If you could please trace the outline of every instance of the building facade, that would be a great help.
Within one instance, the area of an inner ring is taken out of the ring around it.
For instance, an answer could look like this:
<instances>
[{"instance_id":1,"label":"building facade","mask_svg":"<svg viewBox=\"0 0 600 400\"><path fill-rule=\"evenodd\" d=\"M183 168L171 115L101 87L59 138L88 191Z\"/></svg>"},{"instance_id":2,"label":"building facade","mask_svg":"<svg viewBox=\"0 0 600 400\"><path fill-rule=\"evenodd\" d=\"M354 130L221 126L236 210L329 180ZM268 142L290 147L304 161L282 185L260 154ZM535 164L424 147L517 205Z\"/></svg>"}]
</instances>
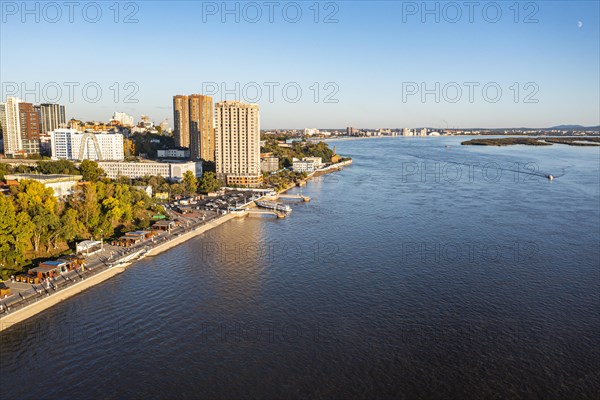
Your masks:
<instances>
[{"instance_id":1,"label":"building facade","mask_svg":"<svg viewBox=\"0 0 600 400\"><path fill-rule=\"evenodd\" d=\"M23 147L21 137L21 125L19 119L19 106L20 100L15 97L7 97L6 102L0 104L0 124L2 125L4 152L6 156L15 156L23 151Z\"/></svg>"},{"instance_id":2,"label":"building facade","mask_svg":"<svg viewBox=\"0 0 600 400\"><path fill-rule=\"evenodd\" d=\"M34 108L32 103L19 102L19 117L22 146L24 151L29 154L40 154L40 137L41 129L38 112Z\"/></svg>"},{"instance_id":3,"label":"building facade","mask_svg":"<svg viewBox=\"0 0 600 400\"><path fill-rule=\"evenodd\" d=\"M257 104L248 104L237 101L225 101L215 104L215 131L216 141L215 145L217 178L224 180L227 185L233 185L253 187L259 186L262 181L260 166L260 125L259 108Z\"/></svg>"},{"instance_id":4,"label":"building facade","mask_svg":"<svg viewBox=\"0 0 600 400\"><path fill-rule=\"evenodd\" d=\"M215 161L215 137L213 111L213 101L212 97L198 94L187 95L177 95L173 97L174 121L174 135L177 146L182 147L186 147L190 149L190 157L195 161L200 160L211 161Z\"/></svg>"},{"instance_id":5,"label":"building facade","mask_svg":"<svg viewBox=\"0 0 600 400\"><path fill-rule=\"evenodd\" d=\"M202 164L193 162L177 163L145 162L98 162L99 167L103 169L107 176L112 179L116 179L119 177L126 177L131 179L135 179L143 177L147 175L154 176L160 176L172 181L180 181L185 173L190 170L197 177L201 176L202 172Z\"/></svg>"},{"instance_id":6,"label":"building facade","mask_svg":"<svg viewBox=\"0 0 600 400\"><path fill-rule=\"evenodd\" d=\"M293 161L292 168L294 172L304 172L309 173L314 172L316 168L315 164L315 160L302 159L302 160L293 157Z\"/></svg>"},{"instance_id":7,"label":"building facade","mask_svg":"<svg viewBox=\"0 0 600 400\"><path fill-rule=\"evenodd\" d=\"M174 125L174 137L176 146L190 148L189 115L189 107L188 96L180 95L173 96Z\"/></svg>"},{"instance_id":8,"label":"building facade","mask_svg":"<svg viewBox=\"0 0 600 400\"><path fill-rule=\"evenodd\" d=\"M186 159L190 157L190 152L188 149L182 148L178 148L180 149L161 149L157 150L157 157L160 158L179 158Z\"/></svg>"},{"instance_id":9,"label":"building facade","mask_svg":"<svg viewBox=\"0 0 600 400\"><path fill-rule=\"evenodd\" d=\"M60 128L66 126L65 106L57 104L43 103L36 107L39 113L41 129L41 134L48 134L53 131Z\"/></svg>"},{"instance_id":10,"label":"building facade","mask_svg":"<svg viewBox=\"0 0 600 400\"><path fill-rule=\"evenodd\" d=\"M115 112L112 118L114 121L118 121L121 125L122 126L133 127L134 125L134 117L127 114L123 112Z\"/></svg>"},{"instance_id":11,"label":"building facade","mask_svg":"<svg viewBox=\"0 0 600 400\"><path fill-rule=\"evenodd\" d=\"M279 159L278 157L270 156L264 156L266 157L261 157L261 171L264 172L274 172L278 170L279 170Z\"/></svg>"},{"instance_id":12,"label":"building facade","mask_svg":"<svg viewBox=\"0 0 600 400\"><path fill-rule=\"evenodd\" d=\"M123 135L118 133L100 133L100 134L85 132L87 133L79 132L73 129L62 128L51 132L51 149L53 159L63 159L76 161L81 160L93 160L97 161L110 160L124 160L124 156Z\"/></svg>"},{"instance_id":13,"label":"building facade","mask_svg":"<svg viewBox=\"0 0 600 400\"><path fill-rule=\"evenodd\" d=\"M189 114L190 155L192 160L196 161L201 159L207 161L215 161L215 137L213 113L213 97L195 94L188 97L189 105Z\"/></svg>"}]
</instances>

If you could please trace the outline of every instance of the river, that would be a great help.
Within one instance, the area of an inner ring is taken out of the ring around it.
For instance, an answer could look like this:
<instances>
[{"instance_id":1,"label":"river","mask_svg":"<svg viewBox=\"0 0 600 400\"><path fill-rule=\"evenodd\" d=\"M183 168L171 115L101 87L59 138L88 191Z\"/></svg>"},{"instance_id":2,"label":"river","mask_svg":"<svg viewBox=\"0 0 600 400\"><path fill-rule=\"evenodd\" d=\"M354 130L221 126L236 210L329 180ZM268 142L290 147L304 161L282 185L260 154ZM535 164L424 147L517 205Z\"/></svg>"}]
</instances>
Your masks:
<instances>
[{"instance_id":1,"label":"river","mask_svg":"<svg viewBox=\"0 0 600 400\"><path fill-rule=\"evenodd\" d=\"M255 217L233 220L160 255L144 259L112 279L67 300L24 323L0 334L0 388L3 398L27 399L216 398L330 399L371 398L595 398L600 392L600 148L559 146L461 147L461 137L401 138L332 141L340 154L351 156L355 163L342 171L317 178L301 190L313 199L310 203L290 202L294 212L286 219Z\"/></svg>"}]
</instances>

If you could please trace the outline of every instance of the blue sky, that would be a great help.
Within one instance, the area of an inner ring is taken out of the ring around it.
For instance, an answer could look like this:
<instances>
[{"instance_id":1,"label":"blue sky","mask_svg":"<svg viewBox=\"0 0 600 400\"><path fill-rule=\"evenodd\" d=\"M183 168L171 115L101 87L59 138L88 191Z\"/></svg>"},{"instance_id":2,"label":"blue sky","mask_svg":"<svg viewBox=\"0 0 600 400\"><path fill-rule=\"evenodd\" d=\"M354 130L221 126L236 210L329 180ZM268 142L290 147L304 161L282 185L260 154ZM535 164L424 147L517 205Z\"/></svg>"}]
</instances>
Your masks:
<instances>
[{"instance_id":1,"label":"blue sky","mask_svg":"<svg viewBox=\"0 0 600 400\"><path fill-rule=\"evenodd\" d=\"M172 95L208 92L216 83L215 100L224 99L223 87L231 91L225 98L259 102L263 128L346 127L545 127L560 124L600 125L600 37L598 1L568 2L548 1L534 2L476 2L471 19L465 2L433 2L355 1L333 2L274 2L273 23L269 19L269 2L227 2L230 13L222 16L223 2L172 2L154 1L120 2L118 17L112 1L98 2L102 15L98 15L92 2L79 2L70 23L69 9L59 1L61 15L45 2L27 3L31 13L26 13L20 2L2 2L2 21L0 31L0 74L3 98L11 92L31 102L57 99L67 106L67 118L107 120L114 111L124 111L138 118L145 113L158 122L167 117L172 122ZM72 100L67 82L76 82ZM138 22L124 23L127 15ZM423 89L430 91L422 98Z\"/></svg>"}]
</instances>

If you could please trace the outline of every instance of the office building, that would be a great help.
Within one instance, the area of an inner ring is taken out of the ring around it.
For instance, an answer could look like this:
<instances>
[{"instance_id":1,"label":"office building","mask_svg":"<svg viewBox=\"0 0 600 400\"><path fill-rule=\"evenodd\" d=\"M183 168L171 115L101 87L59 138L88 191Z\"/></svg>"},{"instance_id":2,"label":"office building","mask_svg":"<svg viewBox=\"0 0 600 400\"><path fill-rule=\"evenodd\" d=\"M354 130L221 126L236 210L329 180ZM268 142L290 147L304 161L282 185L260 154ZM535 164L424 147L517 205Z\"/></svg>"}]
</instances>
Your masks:
<instances>
[{"instance_id":1,"label":"office building","mask_svg":"<svg viewBox=\"0 0 600 400\"><path fill-rule=\"evenodd\" d=\"M257 104L248 104L237 101L224 101L216 104L215 109L215 127L216 145L215 143L217 177L224 180L227 185L254 187L260 186L262 179L260 167L260 125L259 108Z\"/></svg>"},{"instance_id":2,"label":"office building","mask_svg":"<svg viewBox=\"0 0 600 400\"><path fill-rule=\"evenodd\" d=\"M176 149L161 149L157 150L157 157L160 158L179 158L186 159L190 157L190 153L189 149L183 148L178 148Z\"/></svg>"},{"instance_id":3,"label":"office building","mask_svg":"<svg viewBox=\"0 0 600 400\"><path fill-rule=\"evenodd\" d=\"M202 175L202 163L189 162L179 163L153 162L99 162L98 164L104 171L107 176L112 179L116 179L119 177L126 177L131 179L135 179L143 177L147 175L154 176L160 176L172 181L181 181L185 172L190 171L194 173L194 176L198 177Z\"/></svg>"}]
</instances>

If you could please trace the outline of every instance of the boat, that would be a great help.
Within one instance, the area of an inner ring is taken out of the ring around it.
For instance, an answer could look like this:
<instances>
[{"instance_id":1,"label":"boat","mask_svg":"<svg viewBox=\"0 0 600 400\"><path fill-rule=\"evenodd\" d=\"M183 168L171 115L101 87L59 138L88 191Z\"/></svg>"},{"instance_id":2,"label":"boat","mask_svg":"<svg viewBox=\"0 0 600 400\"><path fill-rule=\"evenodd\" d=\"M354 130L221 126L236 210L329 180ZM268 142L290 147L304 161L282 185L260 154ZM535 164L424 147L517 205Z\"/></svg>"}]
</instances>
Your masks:
<instances>
[{"instance_id":1,"label":"boat","mask_svg":"<svg viewBox=\"0 0 600 400\"><path fill-rule=\"evenodd\" d=\"M257 206L264 208L270 209L283 212L291 212L292 210L290 206L284 204L273 202L274 201L260 200L262 201L257 201L255 202Z\"/></svg>"}]
</instances>

